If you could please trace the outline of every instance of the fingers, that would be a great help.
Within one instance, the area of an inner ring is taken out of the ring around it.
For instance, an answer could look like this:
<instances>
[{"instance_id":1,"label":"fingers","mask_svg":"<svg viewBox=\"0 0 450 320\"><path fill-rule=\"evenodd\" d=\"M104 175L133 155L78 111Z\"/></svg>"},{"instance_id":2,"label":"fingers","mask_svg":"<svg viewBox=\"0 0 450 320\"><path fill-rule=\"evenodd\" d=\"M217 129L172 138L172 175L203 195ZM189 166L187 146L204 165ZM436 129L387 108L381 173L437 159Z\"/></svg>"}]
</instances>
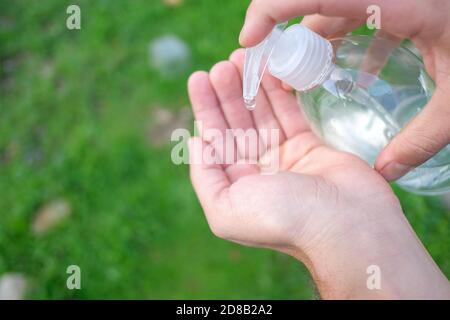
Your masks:
<instances>
[{"instance_id":1,"label":"fingers","mask_svg":"<svg viewBox=\"0 0 450 320\"><path fill-rule=\"evenodd\" d=\"M203 124L203 129L214 129L219 130L223 135L228 126L219 104L218 99L211 84L208 73L203 71L198 71L191 75L188 81L188 91L192 106L195 119ZM211 142L210 137L201 137L206 141ZM200 133L204 133L202 129Z\"/></svg>"},{"instance_id":2,"label":"fingers","mask_svg":"<svg viewBox=\"0 0 450 320\"><path fill-rule=\"evenodd\" d=\"M201 137L206 143L204 155L210 157L209 161L220 164L230 182L234 182L246 175L260 173L257 164L258 156L258 136L256 130L254 133L256 141L246 141L248 135L244 134L235 136L226 130L230 128L239 129L251 129L254 122L242 102L241 80L236 67L229 61L217 63L209 74L205 72L195 72L188 81L188 90L196 120L202 125L200 129ZM240 148L239 153L236 149L236 145ZM244 162L255 161L248 163Z\"/></svg>"},{"instance_id":3,"label":"fingers","mask_svg":"<svg viewBox=\"0 0 450 320\"><path fill-rule=\"evenodd\" d=\"M432 14L433 6L429 6L426 1L417 1L412 6L409 0L399 0L395 1L387 0L300 0L282 0L278 1L268 0L253 0L248 8L245 22L240 35L240 44L244 47L250 47L255 45L262 41L269 33L276 23L282 22L295 17L317 14L329 17L337 17L365 21L372 13L369 8L374 5L380 7L382 28L401 38L413 38L419 36L425 38L439 36L436 32L439 26L445 23L445 19L425 19Z\"/></svg>"},{"instance_id":4,"label":"fingers","mask_svg":"<svg viewBox=\"0 0 450 320\"><path fill-rule=\"evenodd\" d=\"M262 82L262 86L271 105L272 105L272 109L277 119L287 138L290 138L300 133L309 129L309 127L300 109L300 107L295 96L290 92L286 91L282 86L281 81L268 74L267 73Z\"/></svg>"},{"instance_id":5,"label":"fingers","mask_svg":"<svg viewBox=\"0 0 450 320\"><path fill-rule=\"evenodd\" d=\"M242 89L241 78L235 65L229 61L223 61L216 64L210 71L210 77L211 83L216 93L224 115L228 124L231 129L238 129L244 132L249 129L254 129L254 124L250 113L245 107L242 96ZM246 143L245 139L236 139L237 148L240 158L248 159L248 150L246 150Z\"/></svg>"},{"instance_id":6,"label":"fingers","mask_svg":"<svg viewBox=\"0 0 450 320\"><path fill-rule=\"evenodd\" d=\"M285 135L273 112L270 104L262 87L260 87L256 102L256 109L250 112L254 123L258 131L258 144L262 141L263 145L258 145L258 157L258 158L269 150L277 147L285 141ZM261 171L258 165L249 163L237 163L237 164L227 167L226 171L231 182L235 182L246 175L259 174ZM245 49L237 49L230 56L230 60L236 67L240 75L242 75L245 52ZM276 130L277 135L273 136L274 130Z\"/></svg>"},{"instance_id":7,"label":"fingers","mask_svg":"<svg viewBox=\"0 0 450 320\"><path fill-rule=\"evenodd\" d=\"M266 0L253 0L248 9L244 25L240 35L240 42L243 47L250 47L255 45L262 41L269 33L276 23L284 21L299 16L317 14L355 19L363 19L367 16L366 12L369 5L372 4L373 0L342 0L338 1L320 0L284 0L280 1Z\"/></svg>"},{"instance_id":8,"label":"fingers","mask_svg":"<svg viewBox=\"0 0 450 320\"><path fill-rule=\"evenodd\" d=\"M210 72L210 77L211 83L216 93L222 108L222 111L231 129L232 128L250 129L254 127L250 112L245 107L242 95L242 85L240 76L235 65L229 61L222 61L213 66Z\"/></svg>"},{"instance_id":9,"label":"fingers","mask_svg":"<svg viewBox=\"0 0 450 320\"><path fill-rule=\"evenodd\" d=\"M415 167L423 163L430 158L450 142L450 109L448 104L450 99L450 93L444 91L438 88L430 101L423 111L400 132L382 152L379 156L375 164L375 169L381 173L388 181L395 181Z\"/></svg>"},{"instance_id":10,"label":"fingers","mask_svg":"<svg viewBox=\"0 0 450 320\"><path fill-rule=\"evenodd\" d=\"M228 125L221 108L220 103L212 86L208 72L199 71L192 74L188 81L188 90L196 122L197 128L202 139L210 144L215 154L216 160L226 167L230 162L235 160L237 156L236 148L233 142L227 145L226 140Z\"/></svg>"}]
</instances>

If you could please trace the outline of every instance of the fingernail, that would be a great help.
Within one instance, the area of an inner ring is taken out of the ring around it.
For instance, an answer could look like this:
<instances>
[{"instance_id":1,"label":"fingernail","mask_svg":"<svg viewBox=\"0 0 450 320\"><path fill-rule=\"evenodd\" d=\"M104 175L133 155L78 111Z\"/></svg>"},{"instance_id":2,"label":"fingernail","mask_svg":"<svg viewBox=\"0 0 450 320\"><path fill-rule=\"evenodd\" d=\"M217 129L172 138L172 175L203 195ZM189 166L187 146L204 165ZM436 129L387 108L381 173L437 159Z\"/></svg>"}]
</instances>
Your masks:
<instances>
[{"instance_id":1,"label":"fingernail","mask_svg":"<svg viewBox=\"0 0 450 320\"><path fill-rule=\"evenodd\" d=\"M394 181L400 178L413 169L413 167L395 162L396 161L393 161L384 166L381 170L380 173L386 180L390 181Z\"/></svg>"}]
</instances>

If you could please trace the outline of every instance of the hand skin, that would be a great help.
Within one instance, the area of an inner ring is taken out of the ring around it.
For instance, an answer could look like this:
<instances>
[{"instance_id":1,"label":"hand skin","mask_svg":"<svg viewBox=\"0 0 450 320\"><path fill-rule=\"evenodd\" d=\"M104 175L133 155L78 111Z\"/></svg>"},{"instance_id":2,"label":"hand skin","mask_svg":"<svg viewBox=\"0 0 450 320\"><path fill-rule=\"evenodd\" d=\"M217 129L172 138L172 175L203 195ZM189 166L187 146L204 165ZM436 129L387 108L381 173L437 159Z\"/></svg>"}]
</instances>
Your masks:
<instances>
[{"instance_id":1,"label":"hand skin","mask_svg":"<svg viewBox=\"0 0 450 320\"><path fill-rule=\"evenodd\" d=\"M440 271L417 238L403 214L398 201L387 182L374 170L357 157L327 147L311 132L293 95L282 88L280 81L270 76L264 78L254 112L246 110L242 100L241 75L244 52L241 48L232 54L229 61L218 62L209 72L196 72L189 78L188 89L196 120L202 122L204 131L209 128L218 129L223 132L228 128L280 129L280 142L267 143L267 153L260 156L259 161L266 163L279 150L280 171L272 175L260 175L260 166L236 162L230 165L208 164L203 161L203 149L214 142L206 137L193 137L189 142L191 179L213 233L219 237L244 245L271 248L294 256L308 267L323 298L346 299L434 298L441 299L450 298L450 283ZM370 265L378 265L381 270L381 290L369 290L365 284L369 275L365 272Z\"/></svg>"},{"instance_id":2,"label":"hand skin","mask_svg":"<svg viewBox=\"0 0 450 320\"><path fill-rule=\"evenodd\" d=\"M260 42L270 31L275 23L288 20L297 16L306 16L302 23L306 24L311 29L328 38L340 37L356 27L365 23L368 17L367 8L372 5L378 5L381 10L381 25L382 31L400 39L408 38L415 44L422 54L427 71L436 82L436 89L432 98L424 110L400 132L380 154L374 167L389 181L394 181L430 158L450 143L450 0L341 0L337 1L321 0L253 0L249 6L240 38L240 42L243 47L250 47Z\"/></svg>"}]
</instances>

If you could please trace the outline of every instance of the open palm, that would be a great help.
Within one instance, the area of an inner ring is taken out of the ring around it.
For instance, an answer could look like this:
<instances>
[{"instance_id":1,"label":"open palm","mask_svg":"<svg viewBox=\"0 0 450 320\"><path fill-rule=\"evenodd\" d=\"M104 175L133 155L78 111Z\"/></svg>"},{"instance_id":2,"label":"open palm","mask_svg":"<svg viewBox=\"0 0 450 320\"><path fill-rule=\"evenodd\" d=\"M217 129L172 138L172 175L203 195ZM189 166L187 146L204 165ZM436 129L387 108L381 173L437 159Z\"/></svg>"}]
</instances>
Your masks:
<instances>
[{"instance_id":1,"label":"open palm","mask_svg":"<svg viewBox=\"0 0 450 320\"><path fill-rule=\"evenodd\" d=\"M203 130L216 129L222 132L229 128L279 130L279 141L265 141L266 151L257 159L262 163L269 163L278 156L279 171L271 175L261 175L259 165L240 163L225 165L201 163L202 152L210 142L206 137L192 138L190 142L191 166L191 179L212 230L219 237L247 245L268 247L289 253L292 247L300 248L307 255L331 242L339 242L343 234L354 232L363 234L374 217L370 214L365 214L365 208L377 206L378 219L391 219L383 214L388 207L398 207L398 202L385 180L363 161L352 155L327 147L311 132L293 95L282 88L280 81L268 75L264 78L254 111L246 111L242 98L241 78L244 53L241 48L232 54L229 61L218 62L209 73L195 72L189 80L189 93L196 120L202 123ZM240 157L245 157L245 151L238 141L235 146Z\"/></svg>"}]
</instances>

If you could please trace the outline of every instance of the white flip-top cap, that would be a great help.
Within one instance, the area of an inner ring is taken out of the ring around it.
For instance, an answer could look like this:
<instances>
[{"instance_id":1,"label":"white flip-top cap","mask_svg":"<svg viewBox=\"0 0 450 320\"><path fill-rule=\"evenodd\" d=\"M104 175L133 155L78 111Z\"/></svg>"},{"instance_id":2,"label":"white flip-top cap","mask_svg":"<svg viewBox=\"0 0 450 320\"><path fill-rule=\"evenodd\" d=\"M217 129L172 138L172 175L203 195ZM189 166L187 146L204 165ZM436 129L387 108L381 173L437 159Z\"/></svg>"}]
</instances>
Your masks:
<instances>
[{"instance_id":1,"label":"white flip-top cap","mask_svg":"<svg viewBox=\"0 0 450 320\"><path fill-rule=\"evenodd\" d=\"M265 71L267 65L271 74L289 85L299 91L305 91L323 83L331 73L334 67L332 60L333 58L333 50L330 42L301 24L292 25L283 32L286 23L276 26L266 39L255 47L246 49L246 53L243 78L243 96L247 105L254 104L262 77Z\"/></svg>"}]
</instances>

